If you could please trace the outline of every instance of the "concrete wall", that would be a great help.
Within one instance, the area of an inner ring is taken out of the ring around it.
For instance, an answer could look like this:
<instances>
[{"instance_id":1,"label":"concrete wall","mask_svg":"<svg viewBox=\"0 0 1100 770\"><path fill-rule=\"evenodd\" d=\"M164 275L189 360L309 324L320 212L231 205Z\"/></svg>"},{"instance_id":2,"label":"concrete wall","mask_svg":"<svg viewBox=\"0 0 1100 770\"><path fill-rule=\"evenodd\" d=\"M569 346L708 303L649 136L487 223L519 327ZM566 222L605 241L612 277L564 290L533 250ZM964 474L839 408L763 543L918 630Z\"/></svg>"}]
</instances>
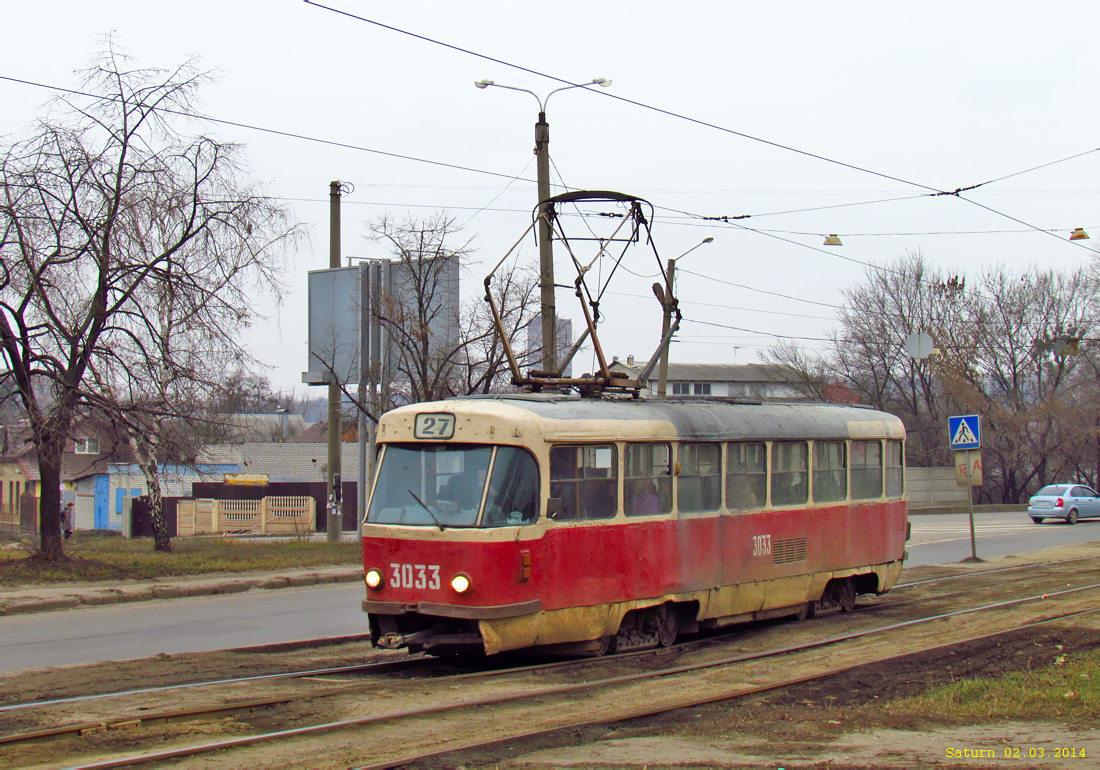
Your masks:
<instances>
[{"instance_id":1,"label":"concrete wall","mask_svg":"<svg viewBox=\"0 0 1100 770\"><path fill-rule=\"evenodd\" d=\"M956 485L956 471L953 467L943 468L916 468L906 467L905 484L911 509L966 505L968 498L968 488Z\"/></svg>"}]
</instances>

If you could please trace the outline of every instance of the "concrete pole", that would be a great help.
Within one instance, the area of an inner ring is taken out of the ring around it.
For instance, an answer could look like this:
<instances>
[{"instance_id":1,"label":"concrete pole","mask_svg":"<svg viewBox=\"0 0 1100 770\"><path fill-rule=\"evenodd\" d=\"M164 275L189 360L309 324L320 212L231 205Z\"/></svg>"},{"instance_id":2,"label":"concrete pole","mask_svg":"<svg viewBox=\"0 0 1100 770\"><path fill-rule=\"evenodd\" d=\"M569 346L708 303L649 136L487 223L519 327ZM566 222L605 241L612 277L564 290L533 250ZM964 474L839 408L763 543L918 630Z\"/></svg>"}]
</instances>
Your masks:
<instances>
[{"instance_id":1,"label":"concrete pole","mask_svg":"<svg viewBox=\"0 0 1100 770\"><path fill-rule=\"evenodd\" d=\"M338 383L334 381L328 384L328 473L326 486L328 505L326 524L327 541L331 543L339 542L342 534L341 483L342 394ZM330 182L330 268L339 268L341 264L341 238L340 225L341 184L338 180Z\"/></svg>"},{"instance_id":2,"label":"concrete pole","mask_svg":"<svg viewBox=\"0 0 1100 770\"><path fill-rule=\"evenodd\" d=\"M368 454L373 445L368 438L368 420L363 410L371 404L367 399L369 373L371 305L370 300L370 265L363 261L359 266L359 293L360 315L358 400L360 404L358 415L357 520L360 525L365 518L366 510L368 467Z\"/></svg>"},{"instance_id":3,"label":"concrete pole","mask_svg":"<svg viewBox=\"0 0 1100 770\"><path fill-rule=\"evenodd\" d=\"M666 338L671 327L674 297L673 292L676 259L669 259L667 263L666 278L663 303L664 309L662 329L662 339ZM657 396L662 398L666 396L667 388L667 377L670 339L663 344L659 363Z\"/></svg>"},{"instance_id":4,"label":"concrete pole","mask_svg":"<svg viewBox=\"0 0 1100 770\"><path fill-rule=\"evenodd\" d=\"M540 285L543 358L542 369L556 373L557 368L556 313L554 271L551 231L547 217L549 206L544 203L550 196L549 161L548 149L549 137L549 128L544 111L540 111L535 128L535 147L537 171L537 188L540 216L538 228L540 263Z\"/></svg>"}]
</instances>

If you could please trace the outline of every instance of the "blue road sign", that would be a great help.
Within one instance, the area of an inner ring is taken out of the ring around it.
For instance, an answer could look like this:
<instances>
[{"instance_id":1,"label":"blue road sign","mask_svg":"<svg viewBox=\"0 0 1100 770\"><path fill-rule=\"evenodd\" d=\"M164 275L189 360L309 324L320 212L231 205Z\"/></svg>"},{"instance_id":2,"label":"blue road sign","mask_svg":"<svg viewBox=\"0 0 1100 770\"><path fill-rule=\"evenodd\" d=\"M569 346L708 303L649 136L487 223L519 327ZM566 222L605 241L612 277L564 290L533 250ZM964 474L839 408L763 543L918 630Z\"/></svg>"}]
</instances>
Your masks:
<instances>
[{"instance_id":1,"label":"blue road sign","mask_svg":"<svg viewBox=\"0 0 1100 770\"><path fill-rule=\"evenodd\" d=\"M980 415L965 415L963 416L949 416L949 437L952 450L981 449L980 430Z\"/></svg>"}]
</instances>

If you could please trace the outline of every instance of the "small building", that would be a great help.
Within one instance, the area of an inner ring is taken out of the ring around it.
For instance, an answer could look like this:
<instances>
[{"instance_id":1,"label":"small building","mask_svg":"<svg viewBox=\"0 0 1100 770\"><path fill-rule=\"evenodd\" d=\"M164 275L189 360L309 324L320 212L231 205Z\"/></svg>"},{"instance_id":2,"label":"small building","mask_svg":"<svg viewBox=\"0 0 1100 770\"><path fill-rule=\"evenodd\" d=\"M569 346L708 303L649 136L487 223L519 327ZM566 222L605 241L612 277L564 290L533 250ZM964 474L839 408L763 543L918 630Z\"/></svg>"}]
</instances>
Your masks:
<instances>
[{"instance_id":1,"label":"small building","mask_svg":"<svg viewBox=\"0 0 1100 770\"><path fill-rule=\"evenodd\" d=\"M729 397L755 400L784 401L807 400L794 386L797 379L786 366L766 364L735 364L673 363L669 362L667 374L666 395L677 397ZM611 364L611 370L622 372L635 379L643 370L645 361L640 364L631 357L625 362L618 360ZM658 389L658 371L656 367L650 375L647 386L642 392L643 398L655 395Z\"/></svg>"}]
</instances>

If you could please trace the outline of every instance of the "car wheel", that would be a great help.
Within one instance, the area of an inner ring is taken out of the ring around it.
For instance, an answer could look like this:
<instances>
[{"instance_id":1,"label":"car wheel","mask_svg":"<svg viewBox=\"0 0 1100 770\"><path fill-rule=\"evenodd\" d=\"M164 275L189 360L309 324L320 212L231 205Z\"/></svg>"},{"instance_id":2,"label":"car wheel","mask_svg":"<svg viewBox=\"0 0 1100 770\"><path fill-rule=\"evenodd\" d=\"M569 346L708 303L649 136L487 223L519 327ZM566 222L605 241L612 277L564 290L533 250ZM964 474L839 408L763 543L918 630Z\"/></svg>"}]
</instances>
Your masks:
<instances>
[{"instance_id":1,"label":"car wheel","mask_svg":"<svg viewBox=\"0 0 1100 770\"><path fill-rule=\"evenodd\" d=\"M1071 509L1067 515L1066 520L1067 524L1072 525L1077 523L1078 519L1078 511L1075 509Z\"/></svg>"},{"instance_id":2,"label":"car wheel","mask_svg":"<svg viewBox=\"0 0 1100 770\"><path fill-rule=\"evenodd\" d=\"M1035 524L1042 524L1044 520L1042 517L1038 517L1032 516L1031 519Z\"/></svg>"}]
</instances>

